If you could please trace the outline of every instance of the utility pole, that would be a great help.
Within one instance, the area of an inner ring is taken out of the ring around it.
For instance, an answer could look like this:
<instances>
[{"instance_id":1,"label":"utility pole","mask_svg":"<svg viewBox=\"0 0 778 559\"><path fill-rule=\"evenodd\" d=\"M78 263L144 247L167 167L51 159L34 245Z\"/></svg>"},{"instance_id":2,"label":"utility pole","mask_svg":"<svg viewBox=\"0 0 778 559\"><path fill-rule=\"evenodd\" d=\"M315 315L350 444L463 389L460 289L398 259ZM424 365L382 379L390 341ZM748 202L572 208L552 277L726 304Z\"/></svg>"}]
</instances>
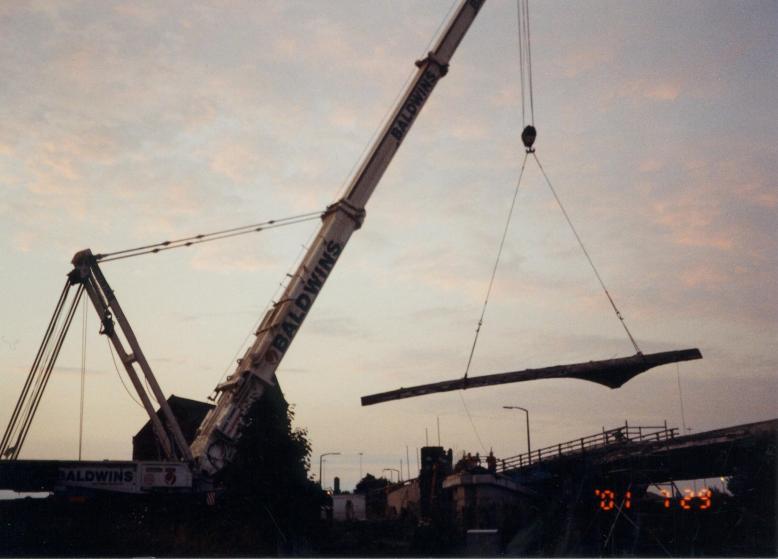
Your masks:
<instances>
[{"instance_id":1,"label":"utility pole","mask_svg":"<svg viewBox=\"0 0 778 559\"><path fill-rule=\"evenodd\" d=\"M527 438L528 458L530 464L532 461L531 451L530 434L529 415L529 411L525 408L518 406L503 406L504 409L512 409L519 410L523 411L526 415L526 428Z\"/></svg>"}]
</instances>

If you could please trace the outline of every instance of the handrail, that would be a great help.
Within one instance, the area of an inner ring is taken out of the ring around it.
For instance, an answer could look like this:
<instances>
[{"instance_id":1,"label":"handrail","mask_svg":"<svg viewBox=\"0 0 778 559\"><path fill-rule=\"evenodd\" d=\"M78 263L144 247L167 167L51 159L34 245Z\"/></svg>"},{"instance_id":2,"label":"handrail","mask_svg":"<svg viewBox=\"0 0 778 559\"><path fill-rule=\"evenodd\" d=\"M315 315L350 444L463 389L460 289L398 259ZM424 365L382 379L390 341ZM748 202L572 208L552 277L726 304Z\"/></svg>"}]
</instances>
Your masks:
<instances>
[{"instance_id":1,"label":"handrail","mask_svg":"<svg viewBox=\"0 0 778 559\"><path fill-rule=\"evenodd\" d=\"M589 451L632 442L661 441L673 439L678 435L678 428L669 428L665 425L661 426L630 426L626 421L624 426L603 431L599 433L560 443L502 459L498 461L498 470L502 472L524 468L542 462L582 453Z\"/></svg>"}]
</instances>

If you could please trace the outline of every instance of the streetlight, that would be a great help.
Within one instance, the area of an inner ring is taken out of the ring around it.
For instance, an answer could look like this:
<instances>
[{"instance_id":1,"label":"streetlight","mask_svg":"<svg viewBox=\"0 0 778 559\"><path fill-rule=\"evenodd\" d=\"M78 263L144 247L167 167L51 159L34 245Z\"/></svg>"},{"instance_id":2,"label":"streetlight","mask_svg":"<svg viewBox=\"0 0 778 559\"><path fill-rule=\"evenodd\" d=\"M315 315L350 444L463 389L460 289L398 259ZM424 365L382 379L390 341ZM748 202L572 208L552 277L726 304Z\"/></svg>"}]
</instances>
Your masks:
<instances>
[{"instance_id":1,"label":"streetlight","mask_svg":"<svg viewBox=\"0 0 778 559\"><path fill-rule=\"evenodd\" d=\"M363 466L362 462L363 458L363 452L359 452L358 455L359 455L360 475L360 482L363 478Z\"/></svg>"},{"instance_id":2,"label":"streetlight","mask_svg":"<svg viewBox=\"0 0 778 559\"><path fill-rule=\"evenodd\" d=\"M395 472L398 474L398 482L399 484L400 474L400 473L398 469L392 468L384 468L382 471L382 473L386 471ZM391 481L391 475L390 477L390 483Z\"/></svg>"},{"instance_id":3,"label":"streetlight","mask_svg":"<svg viewBox=\"0 0 778 559\"><path fill-rule=\"evenodd\" d=\"M324 489L323 488L322 473L322 463L323 459L325 456L334 455L339 455L342 453L338 452L327 452L329 453L324 453L320 455L320 461L319 474L320 488Z\"/></svg>"},{"instance_id":4,"label":"streetlight","mask_svg":"<svg viewBox=\"0 0 778 559\"><path fill-rule=\"evenodd\" d=\"M530 435L529 414L528 410L525 408L517 406L503 406L504 409L516 409L525 412L526 416L527 441L528 453L528 460L530 464L532 462L531 451Z\"/></svg>"}]
</instances>

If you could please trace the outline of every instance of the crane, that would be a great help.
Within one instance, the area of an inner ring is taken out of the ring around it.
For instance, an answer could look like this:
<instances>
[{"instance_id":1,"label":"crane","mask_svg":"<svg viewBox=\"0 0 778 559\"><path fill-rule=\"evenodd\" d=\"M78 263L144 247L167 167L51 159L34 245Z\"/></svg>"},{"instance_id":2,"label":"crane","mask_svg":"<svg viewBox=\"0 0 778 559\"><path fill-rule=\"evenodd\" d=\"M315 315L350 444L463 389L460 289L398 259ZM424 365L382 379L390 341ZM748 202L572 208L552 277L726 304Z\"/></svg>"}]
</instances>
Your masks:
<instances>
[{"instance_id":1,"label":"crane","mask_svg":"<svg viewBox=\"0 0 778 559\"><path fill-rule=\"evenodd\" d=\"M78 252L72 259L73 269L69 274L42 343L0 444L0 487L25 491L84 489L137 493L152 491L202 491L212 489L214 476L232 460L252 405L261 398L267 387L274 384L275 373L354 231L360 228L365 217L365 206L438 82L447 73L449 61L486 0L462 0L432 49L425 58L416 62L418 69L355 174L343 196L324 211L320 228L281 296L260 322L254 341L239 361L236 370L216 387L216 405L204 418L191 445L187 444L181 428L160 387L133 331L99 264L104 257L87 249ZM151 426L162 453L163 461L112 461L90 462L17 460L79 301L85 292L95 308L101 321L101 333L106 335L119 358L150 419ZM152 399L160 404L160 415L155 412Z\"/></svg>"}]
</instances>

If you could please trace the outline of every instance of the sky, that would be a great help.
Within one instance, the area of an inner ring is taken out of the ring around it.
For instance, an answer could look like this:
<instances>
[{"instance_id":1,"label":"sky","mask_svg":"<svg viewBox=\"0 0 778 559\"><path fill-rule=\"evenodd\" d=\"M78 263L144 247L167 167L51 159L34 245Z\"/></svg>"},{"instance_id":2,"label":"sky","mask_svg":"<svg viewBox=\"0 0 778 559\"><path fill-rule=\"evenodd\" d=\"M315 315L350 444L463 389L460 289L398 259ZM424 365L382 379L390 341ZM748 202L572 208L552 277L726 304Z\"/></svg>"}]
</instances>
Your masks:
<instances>
[{"instance_id":1,"label":"sky","mask_svg":"<svg viewBox=\"0 0 778 559\"><path fill-rule=\"evenodd\" d=\"M363 408L358 398L369 394L463 375L523 154L515 3L488 0L367 206L365 225L354 235L278 371L278 379L312 445L313 476L322 453L341 452L324 461L325 485L337 474L348 489L363 473L416 465L416 450L429 441L452 449L506 457L526 450L524 415L501 406L528 407L534 449L624 424L685 426L694 432L778 417L778 239L778 102L778 11L773 2L534 2L530 3L537 154L643 352L699 347L705 359L650 370L616 390L577 380L548 380L427 396ZM450 1L337 2L165 2L39 1L0 3L0 427L7 423L75 253L84 247L104 252L322 209L336 199L451 7ZM216 243L105 264L104 269L165 393L204 400L231 365L319 224L313 222ZM474 375L632 355L633 350L535 165L527 166L471 369ZM93 311L87 313L84 458L127 459L146 415L123 390ZM21 457L73 460L78 454L81 331L73 326Z\"/></svg>"}]
</instances>

